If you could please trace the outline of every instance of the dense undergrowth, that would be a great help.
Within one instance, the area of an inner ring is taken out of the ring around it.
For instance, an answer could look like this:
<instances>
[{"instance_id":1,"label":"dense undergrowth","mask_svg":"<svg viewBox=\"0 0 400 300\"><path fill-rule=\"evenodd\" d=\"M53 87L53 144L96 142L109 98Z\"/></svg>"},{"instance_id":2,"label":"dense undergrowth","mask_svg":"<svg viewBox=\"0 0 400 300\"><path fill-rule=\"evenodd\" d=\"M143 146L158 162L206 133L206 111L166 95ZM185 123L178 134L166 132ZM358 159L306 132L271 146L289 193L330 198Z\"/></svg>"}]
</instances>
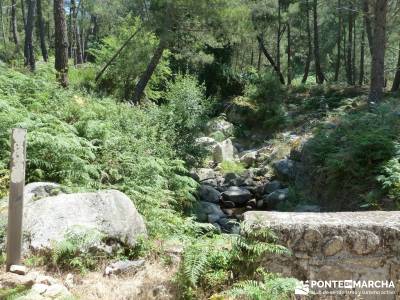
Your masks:
<instances>
[{"instance_id":1,"label":"dense undergrowth","mask_svg":"<svg viewBox=\"0 0 400 300\"><path fill-rule=\"evenodd\" d=\"M193 132L203 113L201 106L205 100L200 87L192 77L178 77L175 83L171 83L166 94L167 104L161 107L150 104L140 108L118 103L112 99L95 97L72 88L67 90L60 89L54 81L54 75L49 65L40 65L36 74L30 75L2 66L0 74L0 162L0 181L1 195L5 196L9 174L7 170L10 154L10 131L12 127L21 126L28 129L27 168L27 182L40 181L54 181L73 188L115 188L127 193L137 206L141 213L145 215L150 235L161 235L177 233L188 228L180 214L182 208L189 205L197 184L189 176L183 159L186 152L182 145L192 145L181 140L188 139L187 132Z\"/></svg>"}]
</instances>

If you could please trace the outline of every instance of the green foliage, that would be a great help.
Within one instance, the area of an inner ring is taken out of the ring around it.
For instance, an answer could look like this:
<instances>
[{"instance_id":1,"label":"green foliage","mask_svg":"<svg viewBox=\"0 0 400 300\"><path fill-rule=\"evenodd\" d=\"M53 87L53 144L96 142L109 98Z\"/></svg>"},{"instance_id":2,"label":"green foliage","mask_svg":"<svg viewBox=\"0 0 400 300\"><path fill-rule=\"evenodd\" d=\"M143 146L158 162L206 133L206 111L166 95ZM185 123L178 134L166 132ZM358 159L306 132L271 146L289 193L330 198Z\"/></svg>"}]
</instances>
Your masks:
<instances>
[{"instance_id":1,"label":"green foliage","mask_svg":"<svg viewBox=\"0 0 400 300\"><path fill-rule=\"evenodd\" d=\"M264 128L271 131L280 128L285 122L285 112L283 104L284 93L279 81L274 74L268 72L261 74L255 74L251 76L245 90L245 96L249 98L253 102L256 109L255 115L251 116L261 122Z\"/></svg>"},{"instance_id":2,"label":"green foliage","mask_svg":"<svg viewBox=\"0 0 400 300\"><path fill-rule=\"evenodd\" d=\"M18 299L18 298L23 296L24 295L28 292L29 288L25 287L27 286L17 286L13 288L4 288L0 289L0 299L11 300Z\"/></svg>"},{"instance_id":3,"label":"green foliage","mask_svg":"<svg viewBox=\"0 0 400 300\"><path fill-rule=\"evenodd\" d=\"M186 222L182 217L182 208L189 206L198 184L190 177L182 158L185 156L183 142L179 152L174 149L180 138L186 135L191 141L190 130L193 136L197 136L196 118L197 106L193 106L192 115L187 115L184 124L179 115L185 116L185 96L191 96L194 104L202 97L200 88L192 90L196 85L193 79L181 79L182 84L175 88L171 87L171 103L160 107L153 105L141 108L118 103L108 98L97 98L73 89L60 89L54 81L52 65L38 64L37 74L28 75L0 66L0 149L0 172L1 192L4 196L7 192L8 165L10 156L9 138L12 127L21 126L28 128L27 169L27 181L52 181L68 186L82 189L115 188L127 194L145 217L150 235L163 235L186 231ZM170 108L174 112L175 116L166 116ZM187 85L180 97L178 89Z\"/></svg>"},{"instance_id":4,"label":"green foliage","mask_svg":"<svg viewBox=\"0 0 400 300\"><path fill-rule=\"evenodd\" d=\"M267 254L284 255L288 254L288 250L282 246L274 244L275 235L269 230L246 224L241 224L241 234L232 236L220 235L216 235L190 241L185 249L181 266L177 279L184 299L193 299L204 293L209 296L227 290L233 285L234 289L239 288L233 284L238 280L259 280L255 272L261 262L262 258ZM261 285L274 286L278 286L265 277L264 282L256 283ZM278 288L276 289L276 295L286 293ZM274 279L278 280L276 276Z\"/></svg>"},{"instance_id":5,"label":"green foliage","mask_svg":"<svg viewBox=\"0 0 400 300\"><path fill-rule=\"evenodd\" d=\"M375 178L382 173L382 165L385 176L379 178L386 188L392 188L397 174L396 165L392 163L396 153L396 146L400 129L400 118L393 112L395 108L391 102L380 106L373 112L361 111L348 114L343 114L338 117L338 126L331 128L321 127L309 142L305 151L310 155L311 161L309 167L315 179L314 185L324 188L324 205L333 209L353 209L362 205L362 200L372 190L380 188ZM331 198L336 199L336 203L328 202Z\"/></svg>"},{"instance_id":6,"label":"green foliage","mask_svg":"<svg viewBox=\"0 0 400 300\"><path fill-rule=\"evenodd\" d=\"M223 174L231 173L240 174L244 173L246 169L245 170L245 166L241 163L232 161L223 161L220 165L221 170Z\"/></svg>"},{"instance_id":7,"label":"green foliage","mask_svg":"<svg viewBox=\"0 0 400 300\"><path fill-rule=\"evenodd\" d=\"M289 300L298 282L296 279L290 278L281 278L274 274L267 273L260 268L257 273L262 279L258 281L252 280L246 280L235 284L232 288L225 292L228 296L239 299L258 300Z\"/></svg>"},{"instance_id":8,"label":"green foliage","mask_svg":"<svg viewBox=\"0 0 400 300\"><path fill-rule=\"evenodd\" d=\"M92 248L102 240L102 235L96 230L86 230L82 228L71 230L65 235L65 239L55 244L52 253L52 264L57 267L66 270L76 270L82 272L93 269L97 266L97 262L102 258L106 257L99 257L96 253L92 251Z\"/></svg>"}]
</instances>

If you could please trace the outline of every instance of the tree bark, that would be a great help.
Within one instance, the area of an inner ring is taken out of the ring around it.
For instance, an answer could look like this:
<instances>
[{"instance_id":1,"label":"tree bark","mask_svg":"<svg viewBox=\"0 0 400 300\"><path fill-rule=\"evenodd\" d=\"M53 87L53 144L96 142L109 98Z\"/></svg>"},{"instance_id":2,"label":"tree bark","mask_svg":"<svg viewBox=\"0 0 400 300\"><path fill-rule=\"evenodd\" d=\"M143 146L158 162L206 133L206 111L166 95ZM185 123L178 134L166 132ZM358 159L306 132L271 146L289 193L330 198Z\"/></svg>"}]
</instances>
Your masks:
<instances>
[{"instance_id":1,"label":"tree bark","mask_svg":"<svg viewBox=\"0 0 400 300\"><path fill-rule=\"evenodd\" d=\"M261 55L262 51L260 45L259 47L258 56L257 67L257 71L260 72L261 66Z\"/></svg>"},{"instance_id":2,"label":"tree bark","mask_svg":"<svg viewBox=\"0 0 400 300\"><path fill-rule=\"evenodd\" d=\"M371 80L370 87L369 100L370 104L377 103L381 101L383 96L383 91L385 83L384 74L384 61L385 55L386 33L387 0L375 0L374 15L374 22L373 45L372 51L371 74Z\"/></svg>"},{"instance_id":3,"label":"tree bark","mask_svg":"<svg viewBox=\"0 0 400 300\"><path fill-rule=\"evenodd\" d=\"M371 18L369 10L369 0L363 0L362 5L364 6L362 7L363 11L364 19L365 23L365 27L367 35L368 42L370 53L370 54L372 57L373 45L372 29L371 22Z\"/></svg>"},{"instance_id":4,"label":"tree bark","mask_svg":"<svg viewBox=\"0 0 400 300\"><path fill-rule=\"evenodd\" d=\"M335 70L334 81L337 82L339 78L341 62L341 44L342 36L343 18L341 12L341 0L338 0L338 15L339 13L338 20L339 20L337 42L337 52L336 65Z\"/></svg>"},{"instance_id":5,"label":"tree bark","mask_svg":"<svg viewBox=\"0 0 400 300\"><path fill-rule=\"evenodd\" d=\"M348 14L348 40L347 45L346 66L346 74L347 82L349 85L353 85L353 75L352 62L352 58L353 48L352 50L353 44L353 18L352 5L350 5L350 8Z\"/></svg>"},{"instance_id":6,"label":"tree bark","mask_svg":"<svg viewBox=\"0 0 400 300\"><path fill-rule=\"evenodd\" d=\"M0 0L0 5L1 9L0 11L0 15L2 30L2 37L4 45L5 49L6 48L7 40L5 28L4 22L3 7L3 2L4 1Z\"/></svg>"},{"instance_id":7,"label":"tree bark","mask_svg":"<svg viewBox=\"0 0 400 300\"><path fill-rule=\"evenodd\" d=\"M78 12L77 3L76 5L76 0L71 0L71 25L70 23L71 38L70 43L71 41L71 47L72 51L71 52L73 56L74 60L74 64L82 64L83 62L82 49L81 45L80 34L77 22Z\"/></svg>"},{"instance_id":8,"label":"tree bark","mask_svg":"<svg viewBox=\"0 0 400 300\"><path fill-rule=\"evenodd\" d=\"M43 16L42 5L42 0L36 0L37 2L37 24L39 35L41 51L43 59L46 63L48 60L48 53L45 38L46 35L45 30L45 24Z\"/></svg>"},{"instance_id":9,"label":"tree bark","mask_svg":"<svg viewBox=\"0 0 400 300\"><path fill-rule=\"evenodd\" d=\"M140 104L141 99L145 89L160 60L166 47L166 43L161 36L159 44L156 49L150 62L147 67L145 71L141 76L135 88L133 97L132 98L132 102L135 104Z\"/></svg>"},{"instance_id":10,"label":"tree bark","mask_svg":"<svg viewBox=\"0 0 400 300\"><path fill-rule=\"evenodd\" d=\"M288 21L287 26L287 85L290 85L292 80L292 76L291 71L292 71L291 66L291 54L292 56L291 49L291 31L290 24Z\"/></svg>"},{"instance_id":11,"label":"tree bark","mask_svg":"<svg viewBox=\"0 0 400 300\"><path fill-rule=\"evenodd\" d=\"M396 69L395 77L392 86L391 91L394 92L399 90L400 86L400 44L399 42L398 59Z\"/></svg>"},{"instance_id":12,"label":"tree bark","mask_svg":"<svg viewBox=\"0 0 400 300\"><path fill-rule=\"evenodd\" d=\"M361 36L361 40L360 55L360 62L359 79L359 84L361 87L364 83L364 71L365 53L365 19L363 19L363 24Z\"/></svg>"},{"instance_id":13,"label":"tree bark","mask_svg":"<svg viewBox=\"0 0 400 300\"><path fill-rule=\"evenodd\" d=\"M17 25L16 8L16 0L12 0L11 7L11 22L13 39L16 47L16 50L18 53L19 49L19 38Z\"/></svg>"},{"instance_id":14,"label":"tree bark","mask_svg":"<svg viewBox=\"0 0 400 300\"><path fill-rule=\"evenodd\" d=\"M28 13L26 22L25 39L25 66L29 66L30 70L33 71L35 70L35 60L33 44L33 33L35 21L35 13L36 1L34 0L28 0Z\"/></svg>"},{"instance_id":15,"label":"tree bark","mask_svg":"<svg viewBox=\"0 0 400 300\"><path fill-rule=\"evenodd\" d=\"M325 77L322 71L321 66L320 57L319 38L318 19L317 4L318 6L317 0L313 0L313 7L314 27L314 52L315 64L316 78L316 83L321 84L325 81Z\"/></svg>"},{"instance_id":16,"label":"tree bark","mask_svg":"<svg viewBox=\"0 0 400 300\"><path fill-rule=\"evenodd\" d=\"M257 38L260 48L263 52L267 59L270 63L274 69L279 78L280 81L284 86L285 82L284 77L274 61L272 57L267 50L264 45L264 41L262 35L258 35Z\"/></svg>"},{"instance_id":17,"label":"tree bark","mask_svg":"<svg viewBox=\"0 0 400 300\"><path fill-rule=\"evenodd\" d=\"M280 49L281 31L282 24L281 19L281 2L282 1L278 0L278 26L277 39L276 44L277 42L276 49L276 65L280 73L281 70L280 57Z\"/></svg>"},{"instance_id":18,"label":"tree bark","mask_svg":"<svg viewBox=\"0 0 400 300\"><path fill-rule=\"evenodd\" d=\"M25 0L21 0L21 11L23 20L24 30L26 29L26 19L25 4Z\"/></svg>"},{"instance_id":19,"label":"tree bark","mask_svg":"<svg viewBox=\"0 0 400 300\"><path fill-rule=\"evenodd\" d=\"M54 0L54 12L55 34L55 68L57 71L57 79L61 86L66 87L68 86L68 40L66 28L66 23L64 7L64 0Z\"/></svg>"},{"instance_id":20,"label":"tree bark","mask_svg":"<svg viewBox=\"0 0 400 300\"><path fill-rule=\"evenodd\" d=\"M306 25L307 34L308 50L307 59L305 64L304 73L302 80L302 83L306 83L309 73L310 66L311 62L312 52L311 30L310 25L310 19L309 6L309 2L310 1L306 0L306 17L307 27Z\"/></svg>"}]
</instances>

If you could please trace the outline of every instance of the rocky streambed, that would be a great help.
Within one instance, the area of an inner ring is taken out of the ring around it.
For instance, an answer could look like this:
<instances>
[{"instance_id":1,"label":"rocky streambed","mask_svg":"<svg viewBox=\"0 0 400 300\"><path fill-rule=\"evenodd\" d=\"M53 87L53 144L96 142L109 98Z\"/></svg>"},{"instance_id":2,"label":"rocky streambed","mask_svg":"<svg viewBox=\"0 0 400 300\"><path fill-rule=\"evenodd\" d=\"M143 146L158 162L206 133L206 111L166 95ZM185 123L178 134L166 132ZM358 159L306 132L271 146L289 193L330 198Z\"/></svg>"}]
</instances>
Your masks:
<instances>
[{"instance_id":1,"label":"rocky streambed","mask_svg":"<svg viewBox=\"0 0 400 300\"><path fill-rule=\"evenodd\" d=\"M289 181L294 178L295 167L296 163L291 159L287 157L275 160L268 159L274 155L274 149L268 144L248 149L241 145L233 136L234 129L233 125L222 118L218 118L207 123L206 136L200 137L195 141L209 153L210 159L207 166L192 170L192 176L200 185L198 192L198 201L195 206L194 212L198 221L212 223L219 231L228 232L237 232L237 225L235 221L243 220L243 212L255 210L276 210L288 204L291 197L289 189ZM320 207L316 205L296 205L292 210L302 212L315 212L320 211ZM288 139L295 139L300 138L292 134ZM213 137L219 137L219 142Z\"/></svg>"}]
</instances>

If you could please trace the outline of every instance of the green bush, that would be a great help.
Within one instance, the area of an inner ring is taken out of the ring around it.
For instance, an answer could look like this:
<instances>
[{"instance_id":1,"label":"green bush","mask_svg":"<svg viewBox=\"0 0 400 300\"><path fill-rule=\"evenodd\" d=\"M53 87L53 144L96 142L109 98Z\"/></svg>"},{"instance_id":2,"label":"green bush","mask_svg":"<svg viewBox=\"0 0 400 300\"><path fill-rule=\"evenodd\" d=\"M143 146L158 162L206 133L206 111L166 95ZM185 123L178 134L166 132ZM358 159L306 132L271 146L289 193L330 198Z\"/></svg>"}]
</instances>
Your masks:
<instances>
[{"instance_id":1,"label":"green bush","mask_svg":"<svg viewBox=\"0 0 400 300\"><path fill-rule=\"evenodd\" d=\"M262 123L264 128L272 131L282 126L285 122L285 113L283 100L284 98L284 92L279 81L273 73L266 73L258 75L251 78L245 89L245 96L252 100L257 109L254 117L258 119Z\"/></svg>"},{"instance_id":2,"label":"green bush","mask_svg":"<svg viewBox=\"0 0 400 300\"><path fill-rule=\"evenodd\" d=\"M397 109L392 103L381 104L375 112L362 111L341 115L337 127L330 129L322 127L317 131L306 147L306 153L310 155L311 160L308 167L314 178L314 186L323 188L320 194L320 199L327 208L343 210L359 208L366 196L373 190L382 188L375 178L382 173L382 166L386 166L385 172L395 180L397 174L396 166L389 162L396 156L396 146L400 130L400 119L397 114L392 112ZM387 188L395 186L391 183L386 183ZM389 175L390 168L396 175ZM383 182L385 177L380 177Z\"/></svg>"},{"instance_id":3,"label":"green bush","mask_svg":"<svg viewBox=\"0 0 400 300\"><path fill-rule=\"evenodd\" d=\"M126 193L134 202L141 213L145 215L150 235L164 235L184 231L186 222L182 217L182 208L191 204L197 185L190 177L184 162L186 143L190 144L192 131L193 136L197 135L196 119L198 110L195 104L203 97L201 88L193 89L196 85L193 79L182 79L182 84L170 88L171 103L164 106L149 105L142 108L122 104L108 98L97 98L74 89L60 89L54 80L55 76L51 65L39 64L36 74L26 74L4 67L0 67L0 150L0 195L6 193L10 152L10 135L12 127L21 126L28 128L27 167L27 181L53 181L68 186L83 189L114 188ZM190 115L185 110L189 103L194 105ZM180 142L182 146L177 152L173 147ZM193 102L183 103L190 96ZM179 141L186 136L188 141ZM186 116L184 120L179 118Z\"/></svg>"}]
</instances>

